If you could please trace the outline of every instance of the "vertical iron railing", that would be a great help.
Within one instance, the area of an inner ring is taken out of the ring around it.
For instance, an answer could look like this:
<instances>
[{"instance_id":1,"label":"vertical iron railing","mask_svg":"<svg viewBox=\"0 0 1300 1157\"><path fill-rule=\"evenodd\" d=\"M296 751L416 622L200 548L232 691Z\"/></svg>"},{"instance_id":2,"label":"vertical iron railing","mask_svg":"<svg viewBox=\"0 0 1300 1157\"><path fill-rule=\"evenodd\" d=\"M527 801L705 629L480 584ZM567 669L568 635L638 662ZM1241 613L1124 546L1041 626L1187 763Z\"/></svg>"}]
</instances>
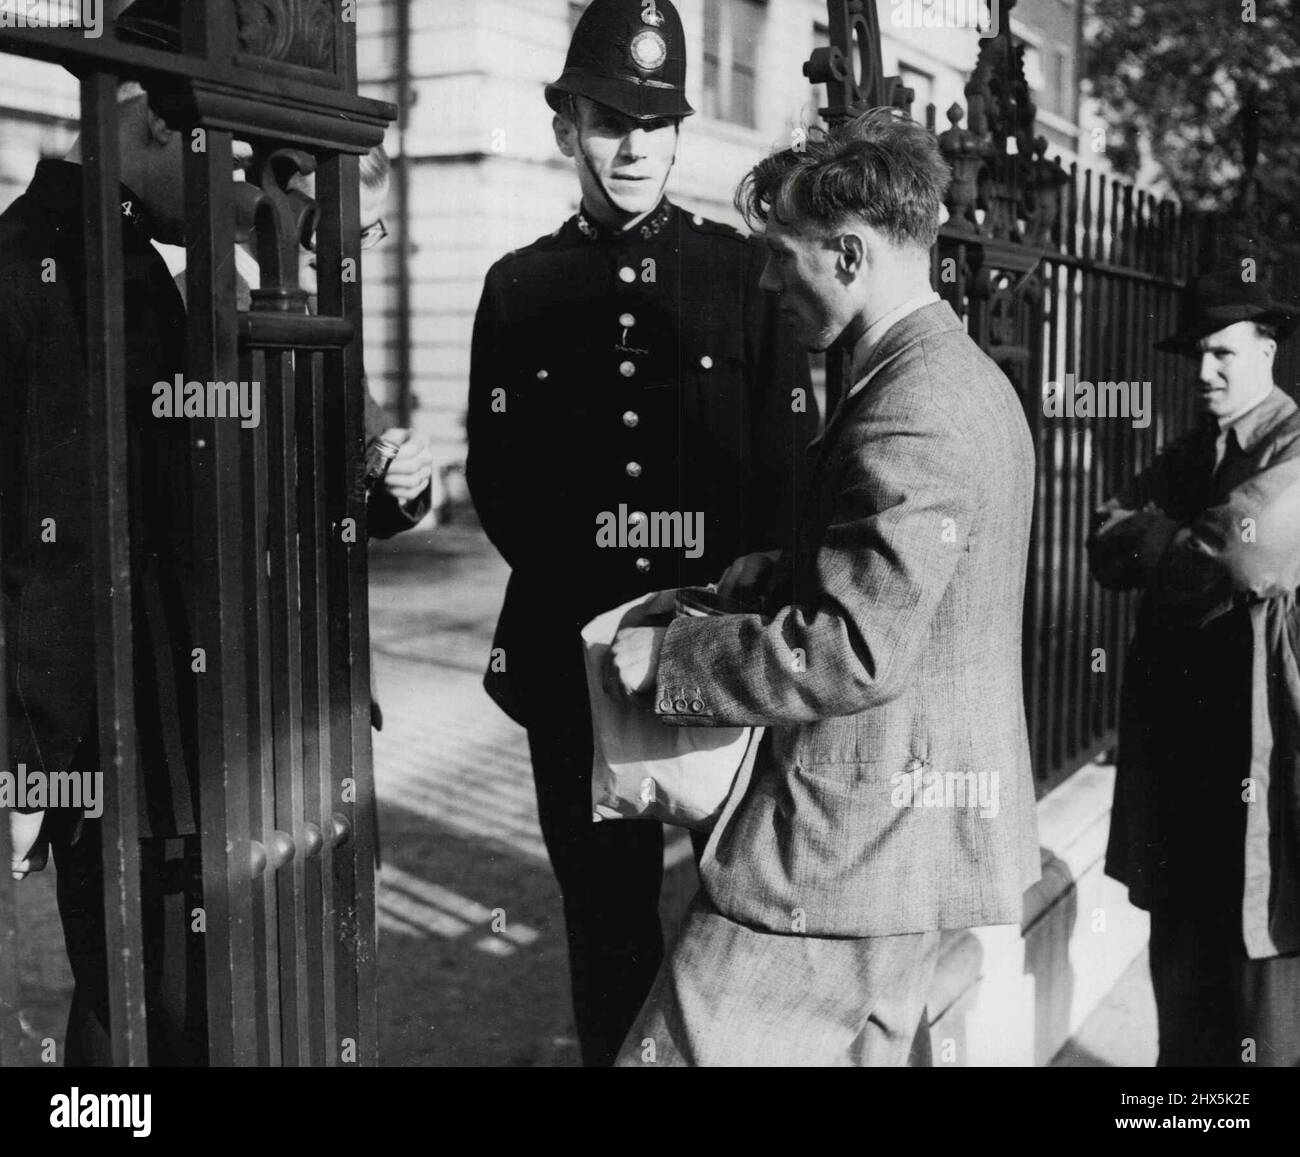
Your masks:
<instances>
[{"instance_id":1,"label":"vertical iron railing","mask_svg":"<svg viewBox=\"0 0 1300 1157\"><path fill-rule=\"evenodd\" d=\"M117 80L113 72L96 68L82 78L83 185L86 211L87 416L93 458L91 502L96 514L92 523L99 756L107 790L102 835L112 1059L116 1065L139 1065L147 1062L140 920L139 828L134 717L129 502L123 285Z\"/></svg>"},{"instance_id":2,"label":"vertical iron railing","mask_svg":"<svg viewBox=\"0 0 1300 1157\"><path fill-rule=\"evenodd\" d=\"M88 422L95 434L94 553L101 753L108 786L104 846L114 1060L125 1065L146 1063L134 726L121 241L116 87L119 75L146 76L154 105L183 137L187 255L187 381L259 383L263 422L253 428L214 414L188 419L193 498L195 691L210 1059L215 1064L372 1064L376 1061L373 778L371 771L361 361L358 157L381 141L393 107L356 96L355 27L344 6L314 0L207 0L183 5L182 54L82 36L77 29L0 29L0 50L63 64L82 76L85 191L87 200ZM248 312L236 311L234 139L252 143L261 285ZM18 989L15 912L7 857L0 892L0 1064L16 1056ZM300 231L319 212L320 311L311 316L297 278ZM290 183L315 171L317 204ZM8 820L3 817L0 852L8 853Z\"/></svg>"},{"instance_id":3,"label":"vertical iron railing","mask_svg":"<svg viewBox=\"0 0 1300 1157\"><path fill-rule=\"evenodd\" d=\"M1022 400L1037 454L1036 491L1024 615L1025 700L1038 790L1043 794L1114 743L1124 651L1133 626L1134 599L1102 591L1090 578L1084 546L1094 510L1192 420L1190 392L1180 388L1183 370L1176 356L1154 352L1153 342L1173 329L1181 287L1209 255L1210 222L1131 185L1048 160L1046 141L1035 132L1036 112L1009 17L1016 0L1000 0L996 35L983 37L966 92L967 106L952 105L938 142L953 171L945 224L932 254L933 285L967 324L971 337L1001 366ZM811 83L828 85L824 119L833 125L875 105L910 111L912 93L882 71L878 20L872 0L827 0L830 46L816 50L804 70ZM1150 381L1151 427L1139 430L1121 419L1048 416L1043 405L1049 381L1064 390L1067 374L1078 382ZM839 393L843 359L828 358L828 407ZM923 114L933 131L937 111L931 105Z\"/></svg>"}]
</instances>

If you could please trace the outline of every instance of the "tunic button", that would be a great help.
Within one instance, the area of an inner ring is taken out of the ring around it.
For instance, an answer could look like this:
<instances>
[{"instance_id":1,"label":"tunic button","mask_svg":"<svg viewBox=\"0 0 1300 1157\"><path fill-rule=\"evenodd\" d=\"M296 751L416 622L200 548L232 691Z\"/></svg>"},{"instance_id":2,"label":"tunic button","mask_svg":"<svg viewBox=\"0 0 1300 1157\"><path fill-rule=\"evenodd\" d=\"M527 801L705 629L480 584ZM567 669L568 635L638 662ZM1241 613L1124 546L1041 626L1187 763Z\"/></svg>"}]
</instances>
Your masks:
<instances>
[{"instance_id":1,"label":"tunic button","mask_svg":"<svg viewBox=\"0 0 1300 1157\"><path fill-rule=\"evenodd\" d=\"M636 366L630 361L624 361L619 365L619 370L623 377L629 378L635 375L636 371Z\"/></svg>"},{"instance_id":2,"label":"tunic button","mask_svg":"<svg viewBox=\"0 0 1300 1157\"><path fill-rule=\"evenodd\" d=\"M636 277L635 271L630 267L624 266L619 271L619 278L625 283L630 284L634 282Z\"/></svg>"},{"instance_id":3,"label":"tunic button","mask_svg":"<svg viewBox=\"0 0 1300 1157\"><path fill-rule=\"evenodd\" d=\"M632 478L637 478L641 476L642 472L642 466L636 462L628 462L625 468L627 475Z\"/></svg>"},{"instance_id":4,"label":"tunic button","mask_svg":"<svg viewBox=\"0 0 1300 1157\"><path fill-rule=\"evenodd\" d=\"M619 319L619 324L624 328L630 328L636 325L636 318L630 313L623 313Z\"/></svg>"},{"instance_id":5,"label":"tunic button","mask_svg":"<svg viewBox=\"0 0 1300 1157\"><path fill-rule=\"evenodd\" d=\"M639 416L636 412L629 410L622 415L622 421L625 426L629 428L635 428L639 423Z\"/></svg>"},{"instance_id":6,"label":"tunic button","mask_svg":"<svg viewBox=\"0 0 1300 1157\"><path fill-rule=\"evenodd\" d=\"M542 369L537 372L536 376L537 380L542 381L547 380L549 375L548 370Z\"/></svg>"},{"instance_id":7,"label":"tunic button","mask_svg":"<svg viewBox=\"0 0 1300 1157\"><path fill-rule=\"evenodd\" d=\"M628 520L630 525L636 526L646 522L647 516L645 512L639 511L635 511L630 514Z\"/></svg>"},{"instance_id":8,"label":"tunic button","mask_svg":"<svg viewBox=\"0 0 1300 1157\"><path fill-rule=\"evenodd\" d=\"M651 567L651 561L647 558L642 557L637 559L635 564L638 571L643 574L648 572Z\"/></svg>"},{"instance_id":9,"label":"tunic button","mask_svg":"<svg viewBox=\"0 0 1300 1157\"><path fill-rule=\"evenodd\" d=\"M708 370L712 369L714 364L713 359L708 355L704 355L700 360L700 364L703 369Z\"/></svg>"},{"instance_id":10,"label":"tunic button","mask_svg":"<svg viewBox=\"0 0 1300 1157\"><path fill-rule=\"evenodd\" d=\"M692 219L694 224L697 226L701 226L703 223L703 217L699 215L694 215Z\"/></svg>"}]
</instances>

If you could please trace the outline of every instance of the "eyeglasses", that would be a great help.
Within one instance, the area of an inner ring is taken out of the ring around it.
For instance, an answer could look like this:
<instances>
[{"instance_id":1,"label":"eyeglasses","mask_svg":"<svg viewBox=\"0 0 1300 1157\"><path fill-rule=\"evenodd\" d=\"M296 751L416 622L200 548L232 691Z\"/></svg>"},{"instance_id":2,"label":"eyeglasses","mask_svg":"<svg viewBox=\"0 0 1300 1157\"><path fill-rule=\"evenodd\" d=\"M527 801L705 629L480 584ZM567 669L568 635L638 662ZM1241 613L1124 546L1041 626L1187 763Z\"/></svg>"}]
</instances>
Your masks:
<instances>
[{"instance_id":1,"label":"eyeglasses","mask_svg":"<svg viewBox=\"0 0 1300 1157\"><path fill-rule=\"evenodd\" d=\"M360 249L365 250L370 249L377 245L390 234L382 217L360 231ZM302 246L313 254L316 250L315 223L314 219L302 237Z\"/></svg>"},{"instance_id":2,"label":"eyeglasses","mask_svg":"<svg viewBox=\"0 0 1300 1157\"><path fill-rule=\"evenodd\" d=\"M360 231L360 248L364 250L372 248L388 236L388 231L382 217Z\"/></svg>"}]
</instances>

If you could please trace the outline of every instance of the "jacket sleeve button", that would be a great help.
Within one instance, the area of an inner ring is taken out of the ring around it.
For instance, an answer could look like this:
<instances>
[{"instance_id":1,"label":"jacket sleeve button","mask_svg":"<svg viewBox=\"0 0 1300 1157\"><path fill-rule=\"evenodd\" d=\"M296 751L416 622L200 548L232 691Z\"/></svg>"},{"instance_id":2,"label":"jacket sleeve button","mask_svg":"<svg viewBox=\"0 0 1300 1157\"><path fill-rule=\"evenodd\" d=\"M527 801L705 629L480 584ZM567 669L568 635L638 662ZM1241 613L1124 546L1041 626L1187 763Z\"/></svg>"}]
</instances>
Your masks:
<instances>
[{"instance_id":1,"label":"jacket sleeve button","mask_svg":"<svg viewBox=\"0 0 1300 1157\"><path fill-rule=\"evenodd\" d=\"M634 283L636 276L635 272L631 267L625 266L620 269L618 275L621 281L627 284Z\"/></svg>"},{"instance_id":2,"label":"jacket sleeve button","mask_svg":"<svg viewBox=\"0 0 1300 1157\"><path fill-rule=\"evenodd\" d=\"M705 355L700 358L700 364L703 369L708 370L712 369L714 364L712 357L708 355Z\"/></svg>"}]
</instances>

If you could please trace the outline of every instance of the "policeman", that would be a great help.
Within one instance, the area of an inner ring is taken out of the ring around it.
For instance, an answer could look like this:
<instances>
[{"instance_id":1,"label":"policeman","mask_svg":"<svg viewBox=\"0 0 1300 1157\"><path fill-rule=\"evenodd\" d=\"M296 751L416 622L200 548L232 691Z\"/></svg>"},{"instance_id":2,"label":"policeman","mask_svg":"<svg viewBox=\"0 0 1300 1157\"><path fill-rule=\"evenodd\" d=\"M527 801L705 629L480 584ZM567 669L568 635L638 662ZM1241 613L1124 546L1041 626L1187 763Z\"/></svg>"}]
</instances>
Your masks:
<instances>
[{"instance_id":1,"label":"policeman","mask_svg":"<svg viewBox=\"0 0 1300 1157\"><path fill-rule=\"evenodd\" d=\"M641 593L716 581L734 558L782 546L791 533L804 448L816 431L806 360L759 284L763 249L728 227L681 210L664 196L684 118L694 112L685 97L686 51L681 20L669 0L592 0L575 32L562 76L546 88L558 148L574 162L581 191L581 208L554 233L500 259L488 272L474 327L468 419L468 483L482 525L512 569L484 685L497 703L528 731L543 836L563 894L576 1022L584 1064L611 1064L655 976L663 951L658 909L663 853L662 827L655 822L592 822L590 714L579 630L592 617Z\"/></svg>"}]
</instances>

